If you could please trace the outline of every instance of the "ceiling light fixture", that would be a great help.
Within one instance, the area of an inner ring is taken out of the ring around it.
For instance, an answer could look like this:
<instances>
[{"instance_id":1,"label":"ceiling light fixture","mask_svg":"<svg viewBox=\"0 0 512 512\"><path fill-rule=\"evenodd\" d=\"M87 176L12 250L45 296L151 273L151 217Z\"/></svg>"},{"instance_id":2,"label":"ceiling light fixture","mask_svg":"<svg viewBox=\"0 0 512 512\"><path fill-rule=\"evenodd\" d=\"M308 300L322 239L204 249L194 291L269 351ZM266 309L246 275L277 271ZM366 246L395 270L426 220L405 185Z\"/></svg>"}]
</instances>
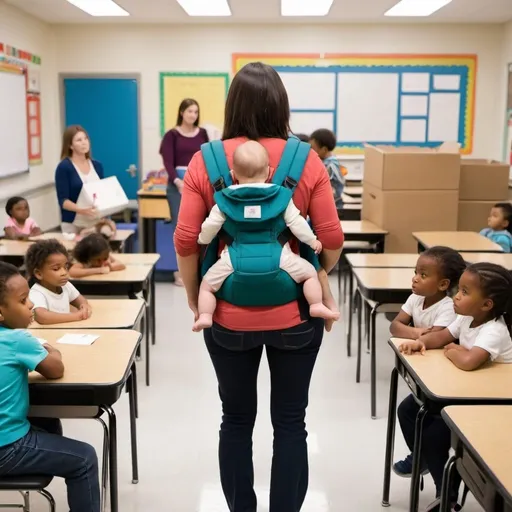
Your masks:
<instances>
[{"instance_id":1,"label":"ceiling light fixture","mask_svg":"<svg viewBox=\"0 0 512 512\"><path fill-rule=\"evenodd\" d=\"M186 13L190 16L231 16L231 11L228 0L177 0L177 1Z\"/></svg>"},{"instance_id":2,"label":"ceiling light fixture","mask_svg":"<svg viewBox=\"0 0 512 512\"><path fill-rule=\"evenodd\" d=\"M66 0L71 4L92 16L104 17L105 16L109 17L120 16L131 16L128 12L112 0Z\"/></svg>"},{"instance_id":3,"label":"ceiling light fixture","mask_svg":"<svg viewBox=\"0 0 512 512\"><path fill-rule=\"evenodd\" d=\"M333 0L281 0L281 16L326 16L329 12L333 4Z\"/></svg>"},{"instance_id":4,"label":"ceiling light fixture","mask_svg":"<svg viewBox=\"0 0 512 512\"><path fill-rule=\"evenodd\" d=\"M385 16L412 17L424 17L429 16L449 4L453 0L402 0L385 13Z\"/></svg>"}]
</instances>

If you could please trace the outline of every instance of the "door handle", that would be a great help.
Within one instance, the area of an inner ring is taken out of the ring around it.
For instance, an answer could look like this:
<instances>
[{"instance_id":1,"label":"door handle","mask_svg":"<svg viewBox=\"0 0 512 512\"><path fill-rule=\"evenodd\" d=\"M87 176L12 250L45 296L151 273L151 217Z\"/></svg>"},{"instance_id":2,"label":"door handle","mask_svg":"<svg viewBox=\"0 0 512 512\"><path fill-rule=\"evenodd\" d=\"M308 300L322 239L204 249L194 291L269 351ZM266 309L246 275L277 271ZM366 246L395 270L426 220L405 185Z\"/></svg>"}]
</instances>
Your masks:
<instances>
[{"instance_id":1,"label":"door handle","mask_svg":"<svg viewBox=\"0 0 512 512\"><path fill-rule=\"evenodd\" d=\"M127 174L128 172L132 178L136 176L138 170L135 164L130 164L130 165L126 170Z\"/></svg>"}]
</instances>

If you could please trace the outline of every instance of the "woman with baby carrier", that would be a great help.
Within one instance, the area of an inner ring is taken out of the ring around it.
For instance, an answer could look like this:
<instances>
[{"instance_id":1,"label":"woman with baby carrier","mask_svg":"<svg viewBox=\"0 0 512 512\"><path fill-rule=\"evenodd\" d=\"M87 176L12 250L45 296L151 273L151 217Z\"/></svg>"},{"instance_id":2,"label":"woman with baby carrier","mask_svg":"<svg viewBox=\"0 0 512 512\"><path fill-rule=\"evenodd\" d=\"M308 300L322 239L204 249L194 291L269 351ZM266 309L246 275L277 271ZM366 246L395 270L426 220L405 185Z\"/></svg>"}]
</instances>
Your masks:
<instances>
[{"instance_id":1,"label":"woman with baby carrier","mask_svg":"<svg viewBox=\"0 0 512 512\"><path fill-rule=\"evenodd\" d=\"M223 413L220 434L219 456L221 483L230 512L257 512L252 455L252 434L257 412L257 376L264 346L271 377L271 413L274 435L270 490L270 512L297 512L304 502L308 484L308 463L305 418L311 376L322 340L324 327L330 331L332 320L312 318L299 281L283 270L281 248L288 246L298 255L299 245L282 219L284 211L267 202L257 203L258 192L237 190L236 172L231 172L235 150L249 140L258 141L268 154L268 177L266 186L276 186L275 197L283 196L282 204L298 209L302 217L310 219L318 244L311 243L311 247L321 247L318 261L309 247L303 252L318 269L324 306L335 312L337 307L328 287L327 274L337 262L341 252L343 237L334 202L328 176L317 154L295 138L289 139L290 112L287 94L279 75L273 68L261 63L250 63L233 78L226 103L223 142L206 144L193 158L186 172L175 240L179 268L195 322L199 317L200 274L204 275L221 255L227 268L220 289L215 288L213 325L204 329L204 338L217 376ZM216 235L209 243L206 258L198 241L204 220L212 218L212 212L217 220ZM238 198L246 203L238 207L230 200Z\"/></svg>"}]
</instances>

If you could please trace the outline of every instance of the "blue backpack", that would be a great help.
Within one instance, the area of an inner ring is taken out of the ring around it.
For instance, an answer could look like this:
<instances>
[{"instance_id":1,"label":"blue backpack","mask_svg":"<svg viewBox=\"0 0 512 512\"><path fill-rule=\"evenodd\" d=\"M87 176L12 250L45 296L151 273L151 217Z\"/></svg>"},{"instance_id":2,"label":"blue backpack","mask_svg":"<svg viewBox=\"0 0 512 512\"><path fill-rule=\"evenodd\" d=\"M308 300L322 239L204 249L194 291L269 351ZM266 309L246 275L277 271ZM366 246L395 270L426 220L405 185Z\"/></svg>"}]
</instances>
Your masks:
<instances>
[{"instance_id":1,"label":"blue backpack","mask_svg":"<svg viewBox=\"0 0 512 512\"><path fill-rule=\"evenodd\" d=\"M287 142L282 157L273 177L271 187L255 187L227 188L233 184L222 141L215 141L201 145L202 154L210 182L214 189L214 199L221 212L226 216L226 220L219 234L207 248L201 267L202 278L211 266L218 260L219 238L226 242L234 272L224 281L223 285L216 294L217 298L238 306L273 306L282 305L302 298L302 286L297 284L286 272L279 268L282 247L292 236L284 221L284 213L300 180L311 146L296 139L291 137ZM318 269L319 265L318 259L310 247L300 243L300 253Z\"/></svg>"}]
</instances>

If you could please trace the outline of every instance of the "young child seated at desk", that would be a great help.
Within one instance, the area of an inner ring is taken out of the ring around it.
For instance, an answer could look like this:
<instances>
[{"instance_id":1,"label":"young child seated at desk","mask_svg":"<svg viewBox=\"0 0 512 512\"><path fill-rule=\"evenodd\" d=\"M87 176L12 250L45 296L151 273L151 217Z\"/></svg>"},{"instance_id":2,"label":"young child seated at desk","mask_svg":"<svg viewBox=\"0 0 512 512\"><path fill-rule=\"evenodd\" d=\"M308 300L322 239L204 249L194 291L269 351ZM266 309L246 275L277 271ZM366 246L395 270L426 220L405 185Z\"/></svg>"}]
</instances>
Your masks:
<instances>
[{"instance_id":1,"label":"young child seated at desk","mask_svg":"<svg viewBox=\"0 0 512 512\"><path fill-rule=\"evenodd\" d=\"M9 217L4 228L5 237L9 239L22 239L26 240L31 236L37 236L41 234L41 230L35 221L35 220L30 217L30 211L28 202L24 197L12 197L7 201L5 209L7 214Z\"/></svg>"},{"instance_id":2,"label":"young child seated at desk","mask_svg":"<svg viewBox=\"0 0 512 512\"><path fill-rule=\"evenodd\" d=\"M504 202L495 204L491 210L488 220L488 227L481 230L480 234L484 236L502 247L505 253L512 253L512 204Z\"/></svg>"},{"instance_id":3,"label":"young child seated at desk","mask_svg":"<svg viewBox=\"0 0 512 512\"><path fill-rule=\"evenodd\" d=\"M68 491L68 504L70 512L100 512L100 496L97 455L93 447L83 442L63 437L60 420L28 418L29 398L28 373L35 370L47 379L60 379L65 372L60 352L47 343L43 345L26 330L32 320L32 305L29 295L29 285L15 266L0 261L0 387L2 398L0 409L0 476L48 475L65 478Z\"/></svg>"},{"instance_id":4,"label":"young child seated at desk","mask_svg":"<svg viewBox=\"0 0 512 512\"><path fill-rule=\"evenodd\" d=\"M32 285L30 292L30 299L33 304L35 320L41 324L52 324L84 320L90 317L92 313L91 308L87 301L69 281L69 257L66 248L55 239L41 240L33 244L28 250L25 257L25 264L28 277ZM79 310L71 312L70 305L75 307Z\"/></svg>"},{"instance_id":5,"label":"young child seated at desk","mask_svg":"<svg viewBox=\"0 0 512 512\"><path fill-rule=\"evenodd\" d=\"M459 290L454 299L454 306L457 317L449 326L442 330L424 334L415 341L406 341L399 347L402 353L411 354L417 352L424 354L425 350L444 348L444 355L459 368L466 371L476 370L489 361L500 363L512 363L512 341L511 337L512 319L512 273L500 266L490 263L476 263L468 267L459 280ZM436 484L436 499L427 510L436 511L440 509L440 497L444 467L449 457L450 441L450 431L439 415L427 415L424 420L423 429L422 457ZM420 407L412 397L400 405L398 415L404 436L410 449L413 448L416 417ZM451 503L456 505L460 479L457 475L450 490ZM455 343L458 338L459 344Z\"/></svg>"},{"instance_id":6,"label":"young child seated at desk","mask_svg":"<svg viewBox=\"0 0 512 512\"><path fill-rule=\"evenodd\" d=\"M310 306L310 316L337 320L340 316L339 312L332 311L322 303L322 289L314 266L291 250L290 246L287 242L283 247L280 259L280 268L288 273L296 283L304 283L303 293ZM264 147L254 141L248 141L237 148L233 156L233 176L239 184L231 186L227 189L254 188L262 189L279 186L266 183L270 172L268 155ZM220 258L208 271L203 278L200 288L198 302L199 317L192 328L196 332L212 326L212 320L216 305L216 298L214 293L218 291L224 282L234 271L227 245L222 252ZM299 240L308 245L318 254L322 249L322 245L307 222L291 200L283 213L286 225ZM219 232L227 218L216 204L204 222L198 240L200 244L209 244Z\"/></svg>"},{"instance_id":7,"label":"young child seated at desk","mask_svg":"<svg viewBox=\"0 0 512 512\"><path fill-rule=\"evenodd\" d=\"M332 153L336 146L336 137L334 133L327 129L320 129L313 132L310 137L310 143L312 148L319 156L323 161L328 173L337 209L343 208L343 203L342 196L345 185L345 177L347 173L347 169L340 165L338 158Z\"/></svg>"},{"instance_id":8,"label":"young child seated at desk","mask_svg":"<svg viewBox=\"0 0 512 512\"><path fill-rule=\"evenodd\" d=\"M391 324L390 331L393 336L401 338L416 339L428 332L440 331L452 323L456 318L453 302L449 292L456 287L462 274L466 267L466 263L459 253L448 247L436 246L423 252L418 259L412 280L412 293L407 300L396 317ZM393 464L393 470L398 476L410 478L412 470L412 453L404 459ZM401 403L406 403L412 399L411 395ZM428 470L422 466L422 473L426 474Z\"/></svg>"},{"instance_id":9,"label":"young child seated at desk","mask_svg":"<svg viewBox=\"0 0 512 512\"><path fill-rule=\"evenodd\" d=\"M114 258L111 253L111 248L108 242L102 234L94 233L87 236L76 244L73 254L76 262L71 265L70 272L70 276L74 278L79 278L93 275L106 274L112 271L117 271L125 269L125 265Z\"/></svg>"}]
</instances>

